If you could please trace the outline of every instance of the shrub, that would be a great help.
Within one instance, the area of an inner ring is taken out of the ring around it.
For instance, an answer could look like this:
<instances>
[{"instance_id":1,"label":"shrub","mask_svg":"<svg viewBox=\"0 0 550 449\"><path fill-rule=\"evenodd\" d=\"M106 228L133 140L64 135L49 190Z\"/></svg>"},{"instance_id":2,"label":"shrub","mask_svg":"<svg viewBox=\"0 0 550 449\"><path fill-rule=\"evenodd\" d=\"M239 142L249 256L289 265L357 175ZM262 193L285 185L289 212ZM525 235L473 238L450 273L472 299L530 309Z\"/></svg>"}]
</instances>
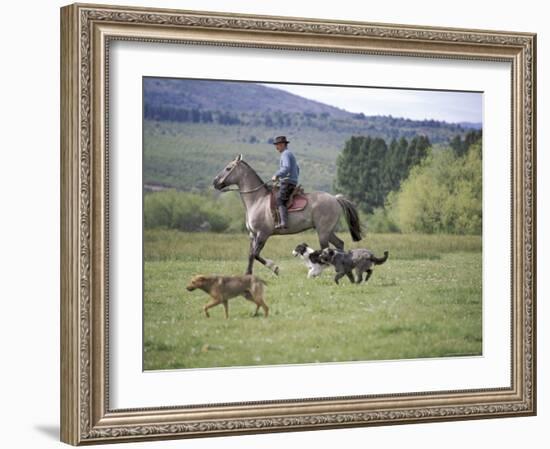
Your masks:
<instances>
[{"instance_id":1,"label":"shrub","mask_svg":"<svg viewBox=\"0 0 550 449\"><path fill-rule=\"evenodd\" d=\"M481 234L482 226L482 180L481 143L470 145L468 152L462 157L457 157L451 148L434 153L412 169L408 178L403 182L399 191L387 198L390 215L398 225L402 232L469 234Z\"/></svg>"},{"instance_id":2,"label":"shrub","mask_svg":"<svg viewBox=\"0 0 550 449\"><path fill-rule=\"evenodd\" d=\"M220 212L215 200L209 196L171 190L151 193L146 194L144 200L144 224L145 228L167 228L195 232L203 231L222 232L226 230L230 225L230 218L225 216Z\"/></svg>"},{"instance_id":3,"label":"shrub","mask_svg":"<svg viewBox=\"0 0 550 449\"><path fill-rule=\"evenodd\" d=\"M368 226L370 232L379 233L395 233L400 231L398 226L390 215L387 209L380 207L382 208L376 208L372 214L368 216Z\"/></svg>"}]
</instances>

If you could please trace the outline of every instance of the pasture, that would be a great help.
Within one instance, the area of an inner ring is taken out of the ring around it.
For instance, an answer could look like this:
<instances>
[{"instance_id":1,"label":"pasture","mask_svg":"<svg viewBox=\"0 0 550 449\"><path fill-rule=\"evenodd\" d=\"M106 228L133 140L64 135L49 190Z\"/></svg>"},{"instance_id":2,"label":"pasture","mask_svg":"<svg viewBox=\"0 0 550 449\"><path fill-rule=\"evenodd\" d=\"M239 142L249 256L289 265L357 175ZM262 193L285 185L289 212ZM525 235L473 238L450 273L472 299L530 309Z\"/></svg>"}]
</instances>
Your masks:
<instances>
[{"instance_id":1,"label":"pasture","mask_svg":"<svg viewBox=\"0 0 550 449\"><path fill-rule=\"evenodd\" d=\"M388 262L377 267L368 283L355 286L344 277L337 286L333 281L334 271L330 267L318 279L306 279L307 270L301 259L292 257L291 251L297 244L305 241L314 247L318 246L316 234L310 233L271 238L262 252L263 256L274 260L280 267L280 276L276 277L259 263L255 263L254 273L268 282L265 298L270 310L270 317L253 317L254 305L240 297L229 300L229 319L225 320L222 305L210 310L211 318L207 319L201 310L209 297L202 291L189 292L184 288L194 274L243 274L247 264L248 239L245 234L186 233L173 230L144 230L144 370L150 370L373 360L480 355L482 351L482 257L480 236L368 234L362 242L352 243L347 233L338 233L346 242L346 248L363 247L371 249L380 257L386 248L390 251Z\"/></svg>"}]
</instances>

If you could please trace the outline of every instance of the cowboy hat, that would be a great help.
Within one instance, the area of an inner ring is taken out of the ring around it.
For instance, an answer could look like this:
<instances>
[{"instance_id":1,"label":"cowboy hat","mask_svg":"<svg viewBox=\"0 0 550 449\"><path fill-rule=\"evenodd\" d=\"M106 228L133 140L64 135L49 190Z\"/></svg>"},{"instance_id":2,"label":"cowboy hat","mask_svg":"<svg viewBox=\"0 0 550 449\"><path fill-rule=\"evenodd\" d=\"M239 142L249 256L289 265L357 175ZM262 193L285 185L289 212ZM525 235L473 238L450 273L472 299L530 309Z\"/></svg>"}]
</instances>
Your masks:
<instances>
[{"instance_id":1,"label":"cowboy hat","mask_svg":"<svg viewBox=\"0 0 550 449\"><path fill-rule=\"evenodd\" d=\"M286 136L279 136L277 137L276 137L273 143L274 144L284 143L286 144L290 143L286 138Z\"/></svg>"}]
</instances>

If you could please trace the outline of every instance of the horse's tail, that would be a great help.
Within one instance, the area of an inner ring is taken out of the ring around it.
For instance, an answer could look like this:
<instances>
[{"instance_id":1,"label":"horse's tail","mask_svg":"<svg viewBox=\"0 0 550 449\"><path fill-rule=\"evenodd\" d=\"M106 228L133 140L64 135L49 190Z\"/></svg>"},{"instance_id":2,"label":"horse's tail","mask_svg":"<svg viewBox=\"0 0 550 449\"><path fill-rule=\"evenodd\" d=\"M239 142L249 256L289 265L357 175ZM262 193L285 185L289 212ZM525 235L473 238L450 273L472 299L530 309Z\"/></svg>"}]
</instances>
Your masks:
<instances>
[{"instance_id":1,"label":"horse's tail","mask_svg":"<svg viewBox=\"0 0 550 449\"><path fill-rule=\"evenodd\" d=\"M362 229L358 212L355 206L347 199L341 195L336 195L337 200L343 209L344 213L353 241L359 241L363 239L362 233Z\"/></svg>"}]
</instances>

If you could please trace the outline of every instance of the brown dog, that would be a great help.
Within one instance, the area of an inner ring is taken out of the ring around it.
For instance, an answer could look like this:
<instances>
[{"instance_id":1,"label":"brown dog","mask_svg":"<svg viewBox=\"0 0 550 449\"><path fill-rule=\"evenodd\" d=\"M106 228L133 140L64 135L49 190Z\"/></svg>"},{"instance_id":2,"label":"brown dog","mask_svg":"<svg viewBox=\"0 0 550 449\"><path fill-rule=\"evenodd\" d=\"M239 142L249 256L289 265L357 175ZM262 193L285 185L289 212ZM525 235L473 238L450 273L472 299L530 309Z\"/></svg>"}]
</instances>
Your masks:
<instances>
[{"instance_id":1,"label":"brown dog","mask_svg":"<svg viewBox=\"0 0 550 449\"><path fill-rule=\"evenodd\" d=\"M268 308L263 299L263 295L265 282L254 275L230 276L214 276L196 275L191 280L187 288L188 291L192 291L198 288L209 294L213 299L203 307L206 317L209 317L208 309L220 304L224 305L226 320L228 317L228 300L238 296L244 296L246 299L255 303L257 307L254 315L256 316L260 307L264 310L265 317L268 317Z\"/></svg>"}]
</instances>

